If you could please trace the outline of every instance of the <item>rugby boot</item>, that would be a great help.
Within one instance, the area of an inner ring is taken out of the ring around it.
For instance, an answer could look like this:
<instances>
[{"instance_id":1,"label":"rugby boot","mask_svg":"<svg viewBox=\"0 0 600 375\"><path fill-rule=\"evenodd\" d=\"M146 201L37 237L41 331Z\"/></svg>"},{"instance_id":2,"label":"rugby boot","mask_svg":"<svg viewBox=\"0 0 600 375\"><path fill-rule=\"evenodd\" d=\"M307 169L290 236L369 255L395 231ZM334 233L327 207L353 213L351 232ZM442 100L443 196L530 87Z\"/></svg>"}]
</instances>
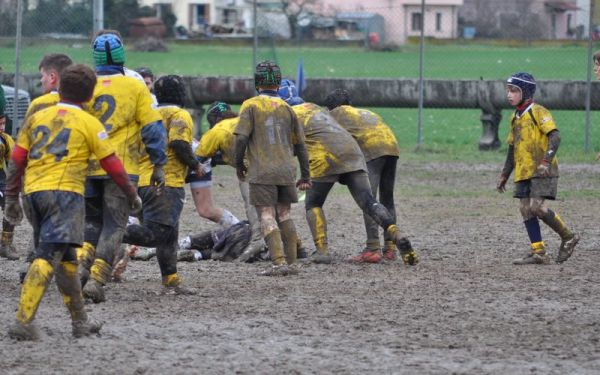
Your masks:
<instances>
[{"instance_id":1,"label":"rugby boot","mask_svg":"<svg viewBox=\"0 0 600 375\"><path fill-rule=\"evenodd\" d=\"M83 289L83 294L86 299L91 299L93 303L98 304L96 303L101 303L106 301L105 293L103 284L99 282L92 278L86 283Z\"/></svg>"},{"instance_id":2,"label":"rugby boot","mask_svg":"<svg viewBox=\"0 0 600 375\"><path fill-rule=\"evenodd\" d=\"M197 250L183 249L185 250L181 250L177 251L177 261L180 262L184 261L187 262L193 262L197 260L196 255Z\"/></svg>"},{"instance_id":3,"label":"rugby boot","mask_svg":"<svg viewBox=\"0 0 600 375\"><path fill-rule=\"evenodd\" d=\"M191 239L189 235L178 241L179 248L183 250L191 249Z\"/></svg>"},{"instance_id":4,"label":"rugby boot","mask_svg":"<svg viewBox=\"0 0 600 375\"><path fill-rule=\"evenodd\" d=\"M93 334L98 334L104 323L89 319L84 320L86 321L81 320L72 322L72 337L79 338L92 335Z\"/></svg>"},{"instance_id":5,"label":"rugby boot","mask_svg":"<svg viewBox=\"0 0 600 375\"><path fill-rule=\"evenodd\" d=\"M258 275L261 276L273 276L271 277L284 276L295 275L299 272L298 271L296 267L289 266L286 264L283 264L279 265L273 265L269 268L260 272Z\"/></svg>"},{"instance_id":6,"label":"rugby boot","mask_svg":"<svg viewBox=\"0 0 600 375\"><path fill-rule=\"evenodd\" d=\"M34 322L32 322L25 324L21 322L17 319L14 323L9 326L8 333L9 337L16 340L21 341L34 341L39 339L40 337L39 329L37 327Z\"/></svg>"},{"instance_id":7,"label":"rugby boot","mask_svg":"<svg viewBox=\"0 0 600 375\"><path fill-rule=\"evenodd\" d=\"M181 285L182 281L180 277L176 274L167 275L162 277L163 290L162 294L183 295L193 295L197 294L197 291L193 289L187 288Z\"/></svg>"},{"instance_id":8,"label":"rugby boot","mask_svg":"<svg viewBox=\"0 0 600 375\"><path fill-rule=\"evenodd\" d=\"M382 249L384 261L389 262L393 262L397 260L397 254L395 245L393 241L385 241L385 245L383 249Z\"/></svg>"},{"instance_id":9,"label":"rugby boot","mask_svg":"<svg viewBox=\"0 0 600 375\"><path fill-rule=\"evenodd\" d=\"M401 258L406 265L414 265L418 264L419 260L418 256L416 252L412 247L411 243L406 237L402 237L398 228L395 224L391 224L386 230L392 239L396 246L399 251Z\"/></svg>"},{"instance_id":10,"label":"rugby boot","mask_svg":"<svg viewBox=\"0 0 600 375\"><path fill-rule=\"evenodd\" d=\"M365 249L362 253L356 256L350 258L349 261L355 263L379 263L382 259L382 255L380 250L378 249L371 250Z\"/></svg>"},{"instance_id":11,"label":"rugby boot","mask_svg":"<svg viewBox=\"0 0 600 375\"><path fill-rule=\"evenodd\" d=\"M578 234L573 234L571 238L562 240L556 260L557 263L562 263L569 259L573 253L577 244L579 243L580 237Z\"/></svg>"},{"instance_id":12,"label":"rugby boot","mask_svg":"<svg viewBox=\"0 0 600 375\"><path fill-rule=\"evenodd\" d=\"M13 238L14 232L3 231L0 238L0 256L9 260L18 260L19 256L13 244Z\"/></svg>"},{"instance_id":13,"label":"rugby boot","mask_svg":"<svg viewBox=\"0 0 600 375\"><path fill-rule=\"evenodd\" d=\"M331 264L333 260L332 256L331 255L328 251L324 252L320 251L316 251L309 257L309 261L312 263L321 264Z\"/></svg>"},{"instance_id":14,"label":"rugby boot","mask_svg":"<svg viewBox=\"0 0 600 375\"><path fill-rule=\"evenodd\" d=\"M258 240L252 240L248 246L236 260L236 262L246 262L253 258L263 251L265 248L264 240L261 238Z\"/></svg>"},{"instance_id":15,"label":"rugby boot","mask_svg":"<svg viewBox=\"0 0 600 375\"><path fill-rule=\"evenodd\" d=\"M112 267L107 262L100 258L96 258L91 268L90 273L91 271L90 279L83 289L83 294L85 298L90 299L95 303L100 303L106 301L104 286L110 279L112 272Z\"/></svg>"},{"instance_id":16,"label":"rugby boot","mask_svg":"<svg viewBox=\"0 0 600 375\"><path fill-rule=\"evenodd\" d=\"M550 258L546 252L543 242L536 242L531 244L531 252L523 258L514 259L513 264L518 265L540 264L541 265L550 263Z\"/></svg>"},{"instance_id":17,"label":"rugby boot","mask_svg":"<svg viewBox=\"0 0 600 375\"><path fill-rule=\"evenodd\" d=\"M306 248L306 247L302 246L304 247L299 247L297 250L297 258L300 259L307 259L308 257L308 252Z\"/></svg>"}]
</instances>

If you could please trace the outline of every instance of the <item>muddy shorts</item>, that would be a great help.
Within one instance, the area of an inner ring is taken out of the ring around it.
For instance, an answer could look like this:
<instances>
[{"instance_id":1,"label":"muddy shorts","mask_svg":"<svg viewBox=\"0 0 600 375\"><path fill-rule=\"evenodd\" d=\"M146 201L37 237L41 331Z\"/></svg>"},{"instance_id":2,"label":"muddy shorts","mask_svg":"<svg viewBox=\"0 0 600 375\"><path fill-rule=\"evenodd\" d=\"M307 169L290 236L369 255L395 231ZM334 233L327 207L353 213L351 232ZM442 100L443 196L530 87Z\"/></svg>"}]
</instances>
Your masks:
<instances>
[{"instance_id":1,"label":"muddy shorts","mask_svg":"<svg viewBox=\"0 0 600 375\"><path fill-rule=\"evenodd\" d=\"M40 243L60 243L71 244L74 246L81 246L84 239L85 205L84 196L73 192L51 190L46 191L34 192L23 197L23 206L25 214L31 224L34 234L34 243L37 248Z\"/></svg>"},{"instance_id":2,"label":"muddy shorts","mask_svg":"<svg viewBox=\"0 0 600 375\"><path fill-rule=\"evenodd\" d=\"M185 192L183 188L165 187L160 195L157 195L155 187L146 186L138 189L138 193L142 201L142 221L146 222L150 221L156 223L172 227L176 226L184 204Z\"/></svg>"},{"instance_id":3,"label":"muddy shorts","mask_svg":"<svg viewBox=\"0 0 600 375\"><path fill-rule=\"evenodd\" d=\"M296 187L292 185L266 185L249 183L249 196L250 204L254 206L274 206L279 203L288 204L297 203L298 199Z\"/></svg>"},{"instance_id":4,"label":"muddy shorts","mask_svg":"<svg viewBox=\"0 0 600 375\"><path fill-rule=\"evenodd\" d=\"M197 175L194 171L189 171L186 177L185 182L190 184L190 188L206 188L212 186L212 168L209 162L204 165L205 174L201 177Z\"/></svg>"},{"instance_id":5,"label":"muddy shorts","mask_svg":"<svg viewBox=\"0 0 600 375\"><path fill-rule=\"evenodd\" d=\"M550 200L555 200L557 193L558 177L550 177L548 178L535 178L519 181L515 183L513 198L542 198Z\"/></svg>"}]
</instances>

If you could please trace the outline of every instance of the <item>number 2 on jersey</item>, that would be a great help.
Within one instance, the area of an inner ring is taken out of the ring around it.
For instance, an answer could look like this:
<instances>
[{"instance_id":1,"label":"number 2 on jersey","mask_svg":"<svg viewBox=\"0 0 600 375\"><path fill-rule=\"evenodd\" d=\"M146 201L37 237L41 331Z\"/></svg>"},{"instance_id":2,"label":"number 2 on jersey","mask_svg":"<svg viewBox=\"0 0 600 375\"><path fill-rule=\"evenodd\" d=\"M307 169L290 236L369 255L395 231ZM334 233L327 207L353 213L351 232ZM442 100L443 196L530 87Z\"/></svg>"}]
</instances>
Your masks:
<instances>
[{"instance_id":1,"label":"number 2 on jersey","mask_svg":"<svg viewBox=\"0 0 600 375\"><path fill-rule=\"evenodd\" d=\"M107 122L114 112L116 107L116 103L114 98L112 95L108 95L104 94L106 95L101 95L97 97L93 105L93 109L98 112L103 109L103 104L106 103L107 107L106 109L99 118L99 120L104 126L108 133L112 128L112 124L107 123Z\"/></svg>"}]
</instances>

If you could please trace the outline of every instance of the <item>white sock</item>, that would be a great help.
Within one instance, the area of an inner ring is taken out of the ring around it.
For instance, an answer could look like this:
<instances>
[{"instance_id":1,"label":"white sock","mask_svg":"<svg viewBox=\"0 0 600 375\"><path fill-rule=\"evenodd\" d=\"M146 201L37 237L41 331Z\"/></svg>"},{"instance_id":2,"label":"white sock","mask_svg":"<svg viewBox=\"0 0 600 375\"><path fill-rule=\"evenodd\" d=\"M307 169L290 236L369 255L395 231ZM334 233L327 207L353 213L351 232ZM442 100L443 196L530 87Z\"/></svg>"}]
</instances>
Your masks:
<instances>
[{"instance_id":1,"label":"white sock","mask_svg":"<svg viewBox=\"0 0 600 375\"><path fill-rule=\"evenodd\" d=\"M190 236L187 236L185 237L179 241L179 245L180 249L190 249L191 247L191 240Z\"/></svg>"},{"instance_id":2,"label":"white sock","mask_svg":"<svg viewBox=\"0 0 600 375\"><path fill-rule=\"evenodd\" d=\"M223 228L227 228L240 222L240 220L232 214L232 213L225 209L221 210L223 211L222 218L220 219L218 224L222 226Z\"/></svg>"}]
</instances>

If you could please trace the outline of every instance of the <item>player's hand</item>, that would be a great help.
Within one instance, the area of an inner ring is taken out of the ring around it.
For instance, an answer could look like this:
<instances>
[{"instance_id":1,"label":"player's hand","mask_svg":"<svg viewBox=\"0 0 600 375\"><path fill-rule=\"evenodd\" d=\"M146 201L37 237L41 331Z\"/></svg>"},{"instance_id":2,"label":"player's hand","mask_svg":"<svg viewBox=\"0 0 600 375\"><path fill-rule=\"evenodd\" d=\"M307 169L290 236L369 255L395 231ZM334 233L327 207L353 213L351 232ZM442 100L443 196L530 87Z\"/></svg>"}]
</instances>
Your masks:
<instances>
[{"instance_id":1,"label":"player's hand","mask_svg":"<svg viewBox=\"0 0 600 375\"><path fill-rule=\"evenodd\" d=\"M239 165L236 169L236 173L238 178L240 181L244 181L247 174L247 167L244 165L240 166Z\"/></svg>"},{"instance_id":2,"label":"player's hand","mask_svg":"<svg viewBox=\"0 0 600 375\"><path fill-rule=\"evenodd\" d=\"M4 214L4 218L11 224L16 226L22 221L23 217L23 213L18 196L6 196L5 201Z\"/></svg>"},{"instance_id":3,"label":"player's hand","mask_svg":"<svg viewBox=\"0 0 600 375\"><path fill-rule=\"evenodd\" d=\"M131 214L137 214L141 211L142 207L142 201L140 197L136 194L134 195L136 196L128 197Z\"/></svg>"},{"instance_id":4,"label":"player's hand","mask_svg":"<svg viewBox=\"0 0 600 375\"><path fill-rule=\"evenodd\" d=\"M547 161L543 160L542 161L539 166L538 166L536 171L538 176L542 177L546 177L550 176L550 169L549 164Z\"/></svg>"},{"instance_id":5,"label":"player's hand","mask_svg":"<svg viewBox=\"0 0 600 375\"><path fill-rule=\"evenodd\" d=\"M310 179L301 179L297 181L296 186L299 190L304 191L309 189L312 187L312 183Z\"/></svg>"},{"instance_id":6,"label":"player's hand","mask_svg":"<svg viewBox=\"0 0 600 375\"><path fill-rule=\"evenodd\" d=\"M199 163L197 167L194 171L195 174L199 177L201 177L205 175L205 172L203 163Z\"/></svg>"},{"instance_id":7,"label":"player's hand","mask_svg":"<svg viewBox=\"0 0 600 375\"><path fill-rule=\"evenodd\" d=\"M506 190L506 184L508 180L508 176L506 176L502 174L500 174L497 179L496 188L496 190L500 193L504 193Z\"/></svg>"},{"instance_id":8,"label":"player's hand","mask_svg":"<svg viewBox=\"0 0 600 375\"><path fill-rule=\"evenodd\" d=\"M157 192L157 194L161 194L165 184L165 177L163 169L163 166L161 166L155 165L151 177L150 181L150 185L155 187Z\"/></svg>"}]
</instances>

